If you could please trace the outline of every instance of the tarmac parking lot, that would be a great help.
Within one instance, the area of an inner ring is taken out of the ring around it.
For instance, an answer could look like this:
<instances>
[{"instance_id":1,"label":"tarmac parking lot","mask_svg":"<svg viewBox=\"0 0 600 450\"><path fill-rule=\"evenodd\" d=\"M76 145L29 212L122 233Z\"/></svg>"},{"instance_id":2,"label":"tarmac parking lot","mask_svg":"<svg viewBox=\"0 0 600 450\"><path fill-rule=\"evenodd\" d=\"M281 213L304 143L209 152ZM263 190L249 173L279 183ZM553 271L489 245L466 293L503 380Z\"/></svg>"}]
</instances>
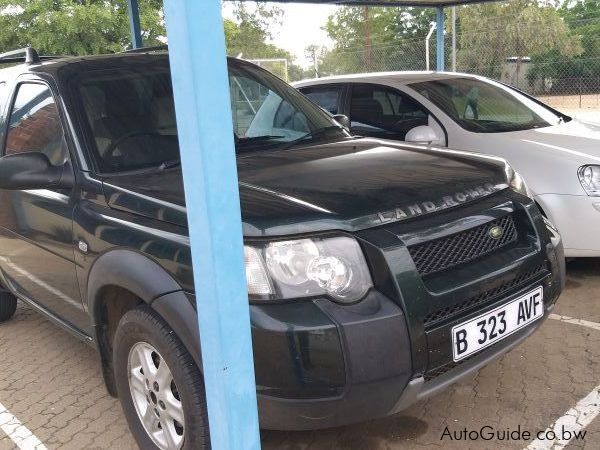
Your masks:
<instances>
[{"instance_id":1,"label":"tarmac parking lot","mask_svg":"<svg viewBox=\"0 0 600 450\"><path fill-rule=\"evenodd\" d=\"M521 346L472 377L429 400L418 404L398 415L353 426L314 432L262 432L263 450L315 450L338 449L383 450L433 447L456 448L528 448L533 449L566 448L599 448L600 441L600 397L600 259L574 260L568 264L567 287L552 316L537 333ZM117 401L109 396L104 389L97 356L94 351L24 305L20 305L14 320L0 325L0 449L127 449L135 447ZM587 434L560 442L562 429ZM553 441L550 432L556 432L558 441ZM532 436L526 439L525 431Z\"/></svg>"}]
</instances>

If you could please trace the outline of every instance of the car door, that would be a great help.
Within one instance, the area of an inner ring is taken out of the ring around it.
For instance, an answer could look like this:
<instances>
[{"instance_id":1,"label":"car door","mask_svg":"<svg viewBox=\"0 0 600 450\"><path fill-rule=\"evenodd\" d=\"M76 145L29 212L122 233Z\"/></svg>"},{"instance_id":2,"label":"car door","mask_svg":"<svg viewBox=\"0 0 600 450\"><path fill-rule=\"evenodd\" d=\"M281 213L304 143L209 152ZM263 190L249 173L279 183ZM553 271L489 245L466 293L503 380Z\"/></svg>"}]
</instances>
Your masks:
<instances>
[{"instance_id":1,"label":"car door","mask_svg":"<svg viewBox=\"0 0 600 450\"><path fill-rule=\"evenodd\" d=\"M437 120L419 103L407 95L393 88L376 84L352 84L350 94L350 113L351 131L356 134L366 136L404 141L410 131L422 126L429 126L434 132L437 137L435 145L445 146L447 141L444 130Z\"/></svg>"},{"instance_id":2,"label":"car door","mask_svg":"<svg viewBox=\"0 0 600 450\"><path fill-rule=\"evenodd\" d=\"M83 329L88 325L89 319L83 308L75 271L72 225L72 215L74 200L71 189L0 190L2 209L0 215L0 264L5 279L18 294L25 297L56 317L79 329ZM53 165L70 165L70 157L58 108L50 87L41 81L28 81L17 84L12 97L3 140L2 156L25 152L40 152L46 155Z\"/></svg>"}]
</instances>

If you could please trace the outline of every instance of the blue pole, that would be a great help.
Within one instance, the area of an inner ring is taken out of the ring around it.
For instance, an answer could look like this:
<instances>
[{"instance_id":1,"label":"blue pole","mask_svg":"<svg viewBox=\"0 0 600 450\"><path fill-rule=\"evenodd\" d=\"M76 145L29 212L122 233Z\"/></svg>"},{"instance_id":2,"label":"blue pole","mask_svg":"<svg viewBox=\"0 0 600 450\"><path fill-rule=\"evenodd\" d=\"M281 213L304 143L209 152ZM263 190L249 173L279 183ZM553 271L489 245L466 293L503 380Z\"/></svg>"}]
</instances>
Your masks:
<instances>
[{"instance_id":1,"label":"blue pole","mask_svg":"<svg viewBox=\"0 0 600 450\"><path fill-rule=\"evenodd\" d=\"M260 450L260 443L248 300L243 257L243 244L240 206L224 35L220 0L164 0L172 77L188 219L200 336L212 450Z\"/></svg>"},{"instance_id":2,"label":"blue pole","mask_svg":"<svg viewBox=\"0 0 600 450\"><path fill-rule=\"evenodd\" d=\"M444 7L436 7L436 37L437 42L436 44L437 52L436 71L445 71L445 59L444 36Z\"/></svg>"},{"instance_id":3,"label":"blue pole","mask_svg":"<svg viewBox=\"0 0 600 450\"><path fill-rule=\"evenodd\" d=\"M128 13L130 24L131 42L133 48L140 48L143 46L141 32L139 11L138 0L127 0L128 8Z\"/></svg>"}]
</instances>

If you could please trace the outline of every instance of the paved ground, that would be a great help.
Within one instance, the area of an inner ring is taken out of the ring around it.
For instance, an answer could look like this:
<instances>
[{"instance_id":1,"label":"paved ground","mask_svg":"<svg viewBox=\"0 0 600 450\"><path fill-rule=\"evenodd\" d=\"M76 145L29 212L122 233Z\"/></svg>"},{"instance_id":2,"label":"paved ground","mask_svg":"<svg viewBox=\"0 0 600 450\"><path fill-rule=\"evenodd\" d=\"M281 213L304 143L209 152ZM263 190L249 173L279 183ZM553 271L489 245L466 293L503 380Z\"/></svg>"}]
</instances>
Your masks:
<instances>
[{"instance_id":1,"label":"paved ground","mask_svg":"<svg viewBox=\"0 0 600 450\"><path fill-rule=\"evenodd\" d=\"M581 95L543 96L537 96L541 101L562 112L570 116L583 120L593 122L600 123L600 94L585 94Z\"/></svg>"},{"instance_id":2,"label":"paved ground","mask_svg":"<svg viewBox=\"0 0 600 450\"><path fill-rule=\"evenodd\" d=\"M574 117L582 121L589 122L597 124L600 123L600 108L588 109L574 109L562 108L561 111L569 116Z\"/></svg>"},{"instance_id":3,"label":"paved ground","mask_svg":"<svg viewBox=\"0 0 600 450\"><path fill-rule=\"evenodd\" d=\"M263 432L263 449L268 450L323 450L327 449L390 450L442 446L452 448L525 448L530 441L460 441L440 440L445 427L458 433L464 428L476 431L486 424L499 430L520 428L532 432L546 429L595 389L600 383L600 329L549 319L539 332L521 346L471 379L465 381L434 398L396 416L359 425L317 432L295 433ZM0 429L0 450L18 448L6 433L11 433L11 422L7 423L4 408L24 424L47 449L136 448L124 421L118 402L107 395L102 384L97 356L92 350L26 307L21 305L14 320L0 326ZM567 289L554 313L600 324L600 260L579 260L569 264ZM598 448L600 444L600 417L587 425L587 435L583 441L571 441L569 448ZM598 403L594 400L591 405L592 411Z\"/></svg>"}]
</instances>

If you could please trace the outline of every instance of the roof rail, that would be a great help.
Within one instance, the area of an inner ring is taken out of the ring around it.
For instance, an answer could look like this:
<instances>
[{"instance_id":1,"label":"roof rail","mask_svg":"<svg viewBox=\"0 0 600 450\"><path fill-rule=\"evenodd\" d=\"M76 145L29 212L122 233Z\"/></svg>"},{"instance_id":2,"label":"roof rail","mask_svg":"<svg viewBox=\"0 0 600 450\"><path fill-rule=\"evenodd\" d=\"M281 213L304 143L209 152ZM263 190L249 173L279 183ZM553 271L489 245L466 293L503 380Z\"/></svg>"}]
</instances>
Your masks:
<instances>
[{"instance_id":1,"label":"roof rail","mask_svg":"<svg viewBox=\"0 0 600 450\"><path fill-rule=\"evenodd\" d=\"M168 50L168 45L159 45L161 46L157 46L143 47L125 50L124 53L145 53L159 51Z\"/></svg>"},{"instance_id":2,"label":"roof rail","mask_svg":"<svg viewBox=\"0 0 600 450\"><path fill-rule=\"evenodd\" d=\"M40 57L35 49L31 47L27 47L21 49L15 50L0 54L0 63L5 63L24 62L27 64L31 64L38 63L41 61Z\"/></svg>"}]
</instances>

